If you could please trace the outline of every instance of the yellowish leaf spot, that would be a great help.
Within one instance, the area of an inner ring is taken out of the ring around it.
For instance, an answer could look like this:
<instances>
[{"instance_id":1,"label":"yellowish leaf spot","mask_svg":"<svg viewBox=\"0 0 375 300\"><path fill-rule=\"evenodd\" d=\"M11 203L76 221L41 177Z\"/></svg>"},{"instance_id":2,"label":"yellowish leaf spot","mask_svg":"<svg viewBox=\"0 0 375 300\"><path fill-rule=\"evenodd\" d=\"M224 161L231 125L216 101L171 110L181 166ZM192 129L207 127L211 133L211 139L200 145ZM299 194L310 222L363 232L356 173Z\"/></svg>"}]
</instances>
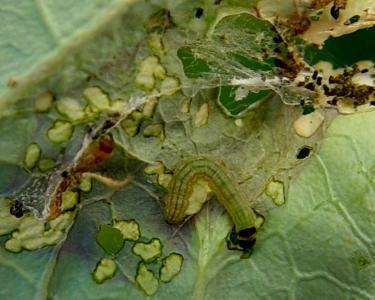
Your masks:
<instances>
[{"instance_id":1,"label":"yellowish leaf spot","mask_svg":"<svg viewBox=\"0 0 375 300\"><path fill-rule=\"evenodd\" d=\"M122 234L124 238L124 239L129 240L135 241L139 239L140 235L140 231L139 224L134 220L119 220L114 223L113 227L119 229Z\"/></svg>"},{"instance_id":2,"label":"yellowish leaf spot","mask_svg":"<svg viewBox=\"0 0 375 300\"><path fill-rule=\"evenodd\" d=\"M50 110L52 108L53 102L53 97L52 93L48 92L45 92L37 97L34 103L34 111L40 113L46 112Z\"/></svg>"},{"instance_id":3,"label":"yellowish leaf spot","mask_svg":"<svg viewBox=\"0 0 375 300\"><path fill-rule=\"evenodd\" d=\"M177 253L171 253L171 254L164 258L162 262L162 266L160 270L160 280L163 282L168 282L172 280L181 270L183 263L183 256Z\"/></svg>"},{"instance_id":4,"label":"yellowish leaf spot","mask_svg":"<svg viewBox=\"0 0 375 300\"><path fill-rule=\"evenodd\" d=\"M299 136L306 137L310 137L316 132L323 122L324 118L322 114L317 110L315 110L315 111L306 115L301 115L298 119L294 121L293 126L295 130L295 131Z\"/></svg>"},{"instance_id":5,"label":"yellowish leaf spot","mask_svg":"<svg viewBox=\"0 0 375 300\"><path fill-rule=\"evenodd\" d=\"M284 186L282 182L278 181L271 181L267 184L265 192L267 196L268 196L271 198L275 205L280 206L284 204L285 203L284 190Z\"/></svg>"},{"instance_id":6,"label":"yellowish leaf spot","mask_svg":"<svg viewBox=\"0 0 375 300\"><path fill-rule=\"evenodd\" d=\"M34 167L40 158L41 154L41 149L38 144L34 143L32 143L27 147L25 156L24 160L24 164L26 167L26 168L30 169Z\"/></svg>"},{"instance_id":7,"label":"yellowish leaf spot","mask_svg":"<svg viewBox=\"0 0 375 300\"><path fill-rule=\"evenodd\" d=\"M88 102L91 107L95 110L101 111L108 110L110 107L110 99L108 95L100 88L98 87L88 87L90 88L86 88L83 92L83 95Z\"/></svg>"},{"instance_id":8,"label":"yellowish leaf spot","mask_svg":"<svg viewBox=\"0 0 375 300\"><path fill-rule=\"evenodd\" d=\"M59 113L67 117L71 120L74 121L78 121L84 119L86 116L84 110L84 106L76 100L72 98L64 98L59 100L58 100L56 104L56 107Z\"/></svg>"},{"instance_id":9,"label":"yellowish leaf spot","mask_svg":"<svg viewBox=\"0 0 375 300\"><path fill-rule=\"evenodd\" d=\"M153 272L147 269L146 265L142 262L140 262L138 266L137 274L136 275L135 280L137 284L144 293L149 296L155 294L158 288L158 281Z\"/></svg>"},{"instance_id":10,"label":"yellowish leaf spot","mask_svg":"<svg viewBox=\"0 0 375 300\"><path fill-rule=\"evenodd\" d=\"M166 77L162 82L161 84L160 91L163 94L169 96L171 96L177 92L180 88L180 85L179 80L173 77Z\"/></svg>"},{"instance_id":11,"label":"yellowish leaf spot","mask_svg":"<svg viewBox=\"0 0 375 300\"><path fill-rule=\"evenodd\" d=\"M198 111L196 112L194 120L194 126L198 128L205 126L207 124L209 115L209 107L207 103L203 103L205 104L202 104Z\"/></svg>"},{"instance_id":12,"label":"yellowish leaf spot","mask_svg":"<svg viewBox=\"0 0 375 300\"><path fill-rule=\"evenodd\" d=\"M72 209L78 204L78 200L79 196L77 192L69 191L65 191L64 193L63 191L62 198L61 211L71 210Z\"/></svg>"},{"instance_id":13,"label":"yellowish leaf spot","mask_svg":"<svg viewBox=\"0 0 375 300\"><path fill-rule=\"evenodd\" d=\"M50 170L54 168L55 166L55 161L52 159L47 158L39 160L38 165L38 167L41 172L45 172Z\"/></svg>"},{"instance_id":14,"label":"yellowish leaf spot","mask_svg":"<svg viewBox=\"0 0 375 300\"><path fill-rule=\"evenodd\" d=\"M97 265L95 269L92 274L94 280L98 283L102 283L106 280L112 278L115 274L117 269L117 265L113 259L106 258L102 258Z\"/></svg>"},{"instance_id":15,"label":"yellowish leaf spot","mask_svg":"<svg viewBox=\"0 0 375 300\"><path fill-rule=\"evenodd\" d=\"M54 123L50 129L48 129L47 134L48 139L53 143L56 144L66 143L69 139L71 136L73 132L73 125L69 122L58 120L54 122Z\"/></svg>"},{"instance_id":16,"label":"yellowish leaf spot","mask_svg":"<svg viewBox=\"0 0 375 300\"><path fill-rule=\"evenodd\" d=\"M160 240L156 238L152 238L148 243L139 242L134 245L132 249L134 254L140 256L144 262L148 263L154 261L154 260L162 255L162 245Z\"/></svg>"}]
</instances>

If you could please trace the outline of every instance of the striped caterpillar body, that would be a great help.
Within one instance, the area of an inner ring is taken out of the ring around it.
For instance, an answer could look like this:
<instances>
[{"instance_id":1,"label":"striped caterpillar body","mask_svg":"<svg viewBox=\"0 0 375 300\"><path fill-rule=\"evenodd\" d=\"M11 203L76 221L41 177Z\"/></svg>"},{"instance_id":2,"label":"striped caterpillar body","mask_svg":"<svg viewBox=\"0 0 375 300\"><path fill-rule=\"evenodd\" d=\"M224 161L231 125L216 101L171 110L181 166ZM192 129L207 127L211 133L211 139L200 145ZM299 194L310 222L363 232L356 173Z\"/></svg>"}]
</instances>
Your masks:
<instances>
[{"instance_id":1,"label":"striped caterpillar body","mask_svg":"<svg viewBox=\"0 0 375 300\"><path fill-rule=\"evenodd\" d=\"M234 228L230 236L231 242L237 245L243 250L248 250L255 242L255 236L256 230L255 226L257 216L240 190L238 183L233 180L233 178L228 175L228 171L222 166L215 162L206 158L200 157L182 163L175 171L169 187L169 192L165 201L165 213L166 221L171 224L179 224L187 218L186 211L189 205L189 199L197 182L202 181L207 182L210 188L215 194L217 199L224 207L230 216L234 224Z\"/></svg>"}]
</instances>

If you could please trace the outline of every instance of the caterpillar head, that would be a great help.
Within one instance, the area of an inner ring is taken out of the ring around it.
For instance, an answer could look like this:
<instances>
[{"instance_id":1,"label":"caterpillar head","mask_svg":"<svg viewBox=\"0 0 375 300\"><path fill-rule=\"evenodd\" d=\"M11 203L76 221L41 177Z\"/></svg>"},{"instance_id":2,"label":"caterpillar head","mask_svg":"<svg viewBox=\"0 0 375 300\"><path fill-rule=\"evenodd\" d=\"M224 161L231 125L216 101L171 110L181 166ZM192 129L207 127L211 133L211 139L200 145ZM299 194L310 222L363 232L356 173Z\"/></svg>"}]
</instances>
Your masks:
<instances>
[{"instance_id":1,"label":"caterpillar head","mask_svg":"<svg viewBox=\"0 0 375 300\"><path fill-rule=\"evenodd\" d=\"M227 240L227 245L228 249L233 250L239 250L244 252L244 254L240 257L245 258L246 258L251 254L252 248L254 245L256 241L256 229L254 226L237 231L235 227L236 226L234 226L229 234L228 233Z\"/></svg>"}]
</instances>

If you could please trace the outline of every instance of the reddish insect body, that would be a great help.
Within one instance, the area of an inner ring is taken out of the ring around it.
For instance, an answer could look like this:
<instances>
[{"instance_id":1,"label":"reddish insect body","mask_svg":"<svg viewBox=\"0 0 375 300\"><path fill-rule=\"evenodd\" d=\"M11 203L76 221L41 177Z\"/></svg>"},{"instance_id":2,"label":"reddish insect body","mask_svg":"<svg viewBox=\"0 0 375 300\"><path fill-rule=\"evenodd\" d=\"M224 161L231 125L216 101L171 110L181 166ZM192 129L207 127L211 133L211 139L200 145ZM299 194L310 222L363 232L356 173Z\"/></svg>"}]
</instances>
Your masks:
<instances>
[{"instance_id":1,"label":"reddish insect body","mask_svg":"<svg viewBox=\"0 0 375 300\"><path fill-rule=\"evenodd\" d=\"M54 219L60 215L61 211L62 198L62 194L70 188L79 184L82 178L82 174L86 172L94 170L99 164L105 161L111 159L114 147L114 142L110 135L106 134L101 136L96 140L95 140L85 149L80 157L76 163L68 170L63 172L62 179L55 190L55 191L49 206L49 219Z\"/></svg>"}]
</instances>

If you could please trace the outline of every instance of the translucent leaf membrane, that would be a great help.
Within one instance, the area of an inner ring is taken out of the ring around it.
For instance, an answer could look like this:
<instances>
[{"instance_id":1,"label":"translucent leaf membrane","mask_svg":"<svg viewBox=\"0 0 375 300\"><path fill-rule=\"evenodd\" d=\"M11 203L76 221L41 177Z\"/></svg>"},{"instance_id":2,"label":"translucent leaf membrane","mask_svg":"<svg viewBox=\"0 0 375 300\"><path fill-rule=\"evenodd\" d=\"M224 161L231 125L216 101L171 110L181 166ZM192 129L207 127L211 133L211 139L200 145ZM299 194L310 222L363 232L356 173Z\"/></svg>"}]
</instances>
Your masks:
<instances>
[{"instance_id":1,"label":"translucent leaf membrane","mask_svg":"<svg viewBox=\"0 0 375 300\"><path fill-rule=\"evenodd\" d=\"M205 39L192 40L178 50L177 54L183 65L185 75L194 81L195 89L215 87L224 85L233 87L232 92L236 93L237 87L244 87L255 94L248 93L232 98L223 95L231 93L225 87L218 102L225 107L229 112L235 115L243 110L256 101L264 98L272 90L279 94L284 102L290 104L298 104L303 97L310 96L303 88L291 87L290 83L297 73L300 66L294 59L272 25L267 21L261 20L247 13L225 16L218 20ZM236 107L236 101L244 101Z\"/></svg>"}]
</instances>

